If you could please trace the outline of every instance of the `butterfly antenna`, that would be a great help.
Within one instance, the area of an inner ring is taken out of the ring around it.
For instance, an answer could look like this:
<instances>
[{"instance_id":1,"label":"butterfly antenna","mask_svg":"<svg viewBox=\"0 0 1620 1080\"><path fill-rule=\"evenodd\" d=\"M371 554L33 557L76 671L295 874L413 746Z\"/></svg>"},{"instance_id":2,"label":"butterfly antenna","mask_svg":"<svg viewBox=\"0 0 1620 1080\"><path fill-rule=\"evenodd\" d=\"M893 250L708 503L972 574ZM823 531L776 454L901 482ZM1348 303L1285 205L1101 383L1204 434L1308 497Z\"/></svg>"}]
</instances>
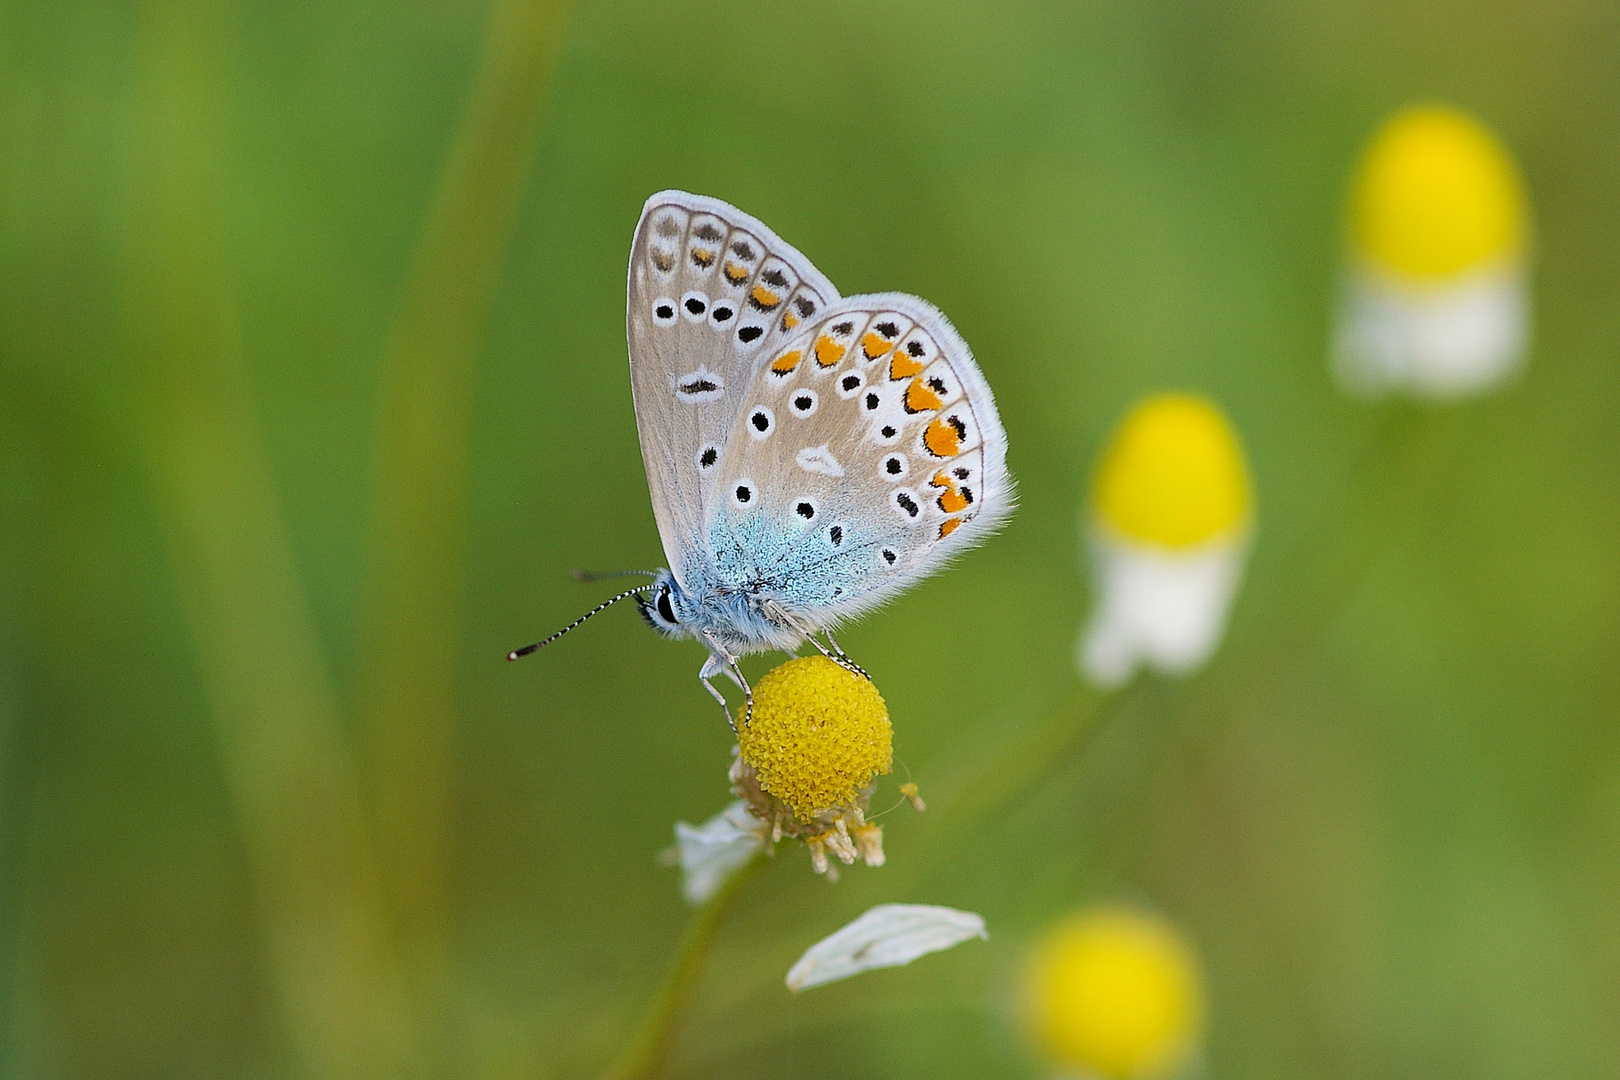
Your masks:
<instances>
[{"instance_id":1,"label":"butterfly antenna","mask_svg":"<svg viewBox=\"0 0 1620 1080\"><path fill-rule=\"evenodd\" d=\"M584 582L592 582L626 576L637 576L656 577L658 572L647 570L625 570L598 572L576 569L571 572L571 576L577 581Z\"/></svg>"},{"instance_id":2,"label":"butterfly antenna","mask_svg":"<svg viewBox=\"0 0 1620 1080\"><path fill-rule=\"evenodd\" d=\"M530 654L553 642L597 614L618 602L645 591L648 587L644 586L625 591L607 600L552 635L545 639L513 651L508 654L507 659L513 661Z\"/></svg>"}]
</instances>

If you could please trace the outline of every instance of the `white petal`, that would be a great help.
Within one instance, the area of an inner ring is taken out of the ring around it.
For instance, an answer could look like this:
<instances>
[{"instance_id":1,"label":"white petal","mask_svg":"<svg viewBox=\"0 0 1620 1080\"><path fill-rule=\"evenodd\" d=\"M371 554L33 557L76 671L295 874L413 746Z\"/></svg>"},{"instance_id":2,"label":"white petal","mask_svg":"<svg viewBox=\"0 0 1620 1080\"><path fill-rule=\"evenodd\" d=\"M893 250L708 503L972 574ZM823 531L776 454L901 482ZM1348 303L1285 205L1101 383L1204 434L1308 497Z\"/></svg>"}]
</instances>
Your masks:
<instances>
[{"instance_id":1,"label":"white petal","mask_svg":"<svg viewBox=\"0 0 1620 1080\"><path fill-rule=\"evenodd\" d=\"M1527 273L1522 262L1514 261L1469 271L1438 284L1415 283L1366 266L1352 271L1346 279L1335 343L1334 366L1345 389L1369 396L1400 389L1438 400L1486 390L1508 378L1521 363L1529 340L1529 307Z\"/></svg>"},{"instance_id":2,"label":"white petal","mask_svg":"<svg viewBox=\"0 0 1620 1080\"><path fill-rule=\"evenodd\" d=\"M1182 551L1127 541L1099 526L1091 540L1097 598L1090 622L1080 640L1078 662L1084 676L1105 688L1124 684L1140 664L1147 664L1166 674L1183 675L1199 668L1218 646L1243 570L1247 548L1246 538L1227 538Z\"/></svg>"},{"instance_id":3,"label":"white petal","mask_svg":"<svg viewBox=\"0 0 1620 1080\"><path fill-rule=\"evenodd\" d=\"M988 937L981 915L946 907L927 905L887 904L873 907L851 923L811 947L789 971L785 979L788 989L793 992L845 978L869 969L902 966L926 954L947 949L968 939Z\"/></svg>"},{"instance_id":4,"label":"white petal","mask_svg":"<svg viewBox=\"0 0 1620 1080\"><path fill-rule=\"evenodd\" d=\"M736 801L711 819L695 827L683 821L675 824L678 858L683 874L683 894L690 904L700 905L712 896L736 870L746 864L763 845L762 826L747 810L743 802Z\"/></svg>"}]
</instances>

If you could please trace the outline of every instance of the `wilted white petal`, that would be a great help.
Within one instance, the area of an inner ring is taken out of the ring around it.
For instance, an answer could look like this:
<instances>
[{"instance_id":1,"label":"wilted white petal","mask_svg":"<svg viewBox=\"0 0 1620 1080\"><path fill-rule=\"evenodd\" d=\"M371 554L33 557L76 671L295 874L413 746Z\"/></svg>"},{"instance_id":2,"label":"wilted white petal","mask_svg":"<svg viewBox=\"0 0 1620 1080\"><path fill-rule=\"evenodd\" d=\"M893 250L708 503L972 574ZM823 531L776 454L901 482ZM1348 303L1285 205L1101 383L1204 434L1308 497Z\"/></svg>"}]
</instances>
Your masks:
<instances>
[{"instance_id":1,"label":"wilted white petal","mask_svg":"<svg viewBox=\"0 0 1620 1080\"><path fill-rule=\"evenodd\" d=\"M1122 686L1142 663L1170 676L1189 673L1205 663L1220 641L1243 570L1247 545L1245 539L1227 538L1181 551L1132 542L1100 530L1091 538L1099 597L1091 620L1081 639L1078 658L1082 672L1096 684L1106 687Z\"/></svg>"},{"instance_id":2,"label":"wilted white petal","mask_svg":"<svg viewBox=\"0 0 1620 1080\"><path fill-rule=\"evenodd\" d=\"M698 827L679 821L675 826L678 860L683 873L682 893L690 904L700 905L712 896L734 872L746 864L763 845L762 826L747 810L743 802L737 801Z\"/></svg>"},{"instance_id":3,"label":"wilted white petal","mask_svg":"<svg viewBox=\"0 0 1620 1080\"><path fill-rule=\"evenodd\" d=\"M873 907L851 923L808 949L785 977L790 992L836 981L870 969L905 965L923 955L947 949L971 938L988 938L983 918L977 914L946 907L927 905L887 904Z\"/></svg>"}]
</instances>

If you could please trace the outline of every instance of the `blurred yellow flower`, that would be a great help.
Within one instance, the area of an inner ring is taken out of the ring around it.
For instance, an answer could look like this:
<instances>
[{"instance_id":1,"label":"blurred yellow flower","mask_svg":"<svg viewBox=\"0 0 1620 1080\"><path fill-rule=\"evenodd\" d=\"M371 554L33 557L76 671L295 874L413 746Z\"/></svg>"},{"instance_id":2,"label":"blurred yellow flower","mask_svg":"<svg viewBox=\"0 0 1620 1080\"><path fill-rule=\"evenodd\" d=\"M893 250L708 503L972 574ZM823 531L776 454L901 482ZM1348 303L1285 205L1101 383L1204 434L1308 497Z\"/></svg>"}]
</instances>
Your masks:
<instances>
[{"instance_id":1,"label":"blurred yellow flower","mask_svg":"<svg viewBox=\"0 0 1620 1080\"><path fill-rule=\"evenodd\" d=\"M1243 454L1234 431L1219 407L1202 397L1182 392L1153 395L1135 406L1120 425L1097 470L1094 501L1099 516L1126 538L1169 548L1182 548L1207 542L1246 526L1252 500Z\"/></svg>"},{"instance_id":2,"label":"blurred yellow flower","mask_svg":"<svg viewBox=\"0 0 1620 1080\"><path fill-rule=\"evenodd\" d=\"M1096 597L1091 618L1081 638L1077 659L1083 675L1102 686L1120 685L1144 662L1165 673L1185 673L1201 665L1217 646L1242 572L1253 520L1253 495L1245 458L1235 431L1219 407L1204 397L1180 393L1152 395L1135 406L1122 422L1100 461L1084 543L1094 570Z\"/></svg>"},{"instance_id":3,"label":"blurred yellow flower","mask_svg":"<svg viewBox=\"0 0 1620 1080\"><path fill-rule=\"evenodd\" d=\"M1405 109L1391 118L1367 146L1354 179L1349 209L1349 269L1336 346L1336 364L1347 387L1364 393L1404 388L1428 396L1450 396L1494 385L1513 370L1525 349L1528 323L1527 266L1531 227L1525 186L1508 149L1474 117L1446 105L1423 105Z\"/></svg>"},{"instance_id":4,"label":"blurred yellow flower","mask_svg":"<svg viewBox=\"0 0 1620 1080\"><path fill-rule=\"evenodd\" d=\"M835 876L827 858L829 852L848 865L858 856L873 867L884 863L881 827L867 822L865 816L876 777L892 770L892 728L882 697L870 680L821 655L789 660L765 676L754 686L751 716L739 731L738 753L730 774L734 793L746 803L750 812L769 827L772 843L785 836L802 839L809 848L816 871Z\"/></svg>"},{"instance_id":5,"label":"blurred yellow flower","mask_svg":"<svg viewBox=\"0 0 1620 1080\"><path fill-rule=\"evenodd\" d=\"M1202 1033L1205 1006L1202 980L1193 952L1173 927L1161 918L1129 908L1105 907L1080 912L1051 930L1032 952L1027 975L1026 1000L1029 1027L1044 1052L1060 1065L1111 1080L1151 1080L1172 1075L1195 1058Z\"/></svg>"},{"instance_id":6,"label":"blurred yellow flower","mask_svg":"<svg viewBox=\"0 0 1620 1080\"><path fill-rule=\"evenodd\" d=\"M1386 124L1366 150L1354 188L1351 217L1354 240L1364 255L1393 271L1417 278L1444 278L1482 264L1520 255L1528 240L1526 200L1521 179L1505 146L1475 118L1447 106L1425 105L1402 110Z\"/></svg>"}]
</instances>

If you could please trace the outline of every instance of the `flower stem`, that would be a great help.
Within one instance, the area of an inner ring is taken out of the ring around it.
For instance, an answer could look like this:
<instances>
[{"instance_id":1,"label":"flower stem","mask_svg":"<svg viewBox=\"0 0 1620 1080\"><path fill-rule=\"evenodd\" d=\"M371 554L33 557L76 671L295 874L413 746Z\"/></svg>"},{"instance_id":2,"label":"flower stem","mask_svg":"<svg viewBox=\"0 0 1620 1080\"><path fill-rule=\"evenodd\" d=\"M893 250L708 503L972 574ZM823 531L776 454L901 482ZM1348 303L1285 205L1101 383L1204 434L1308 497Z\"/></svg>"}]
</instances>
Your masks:
<instances>
[{"instance_id":1,"label":"flower stem","mask_svg":"<svg viewBox=\"0 0 1620 1080\"><path fill-rule=\"evenodd\" d=\"M738 896L764 863L764 855L758 855L737 871L698 911L691 922L654 1001L633 1043L611 1068L603 1074L603 1080L650 1080L661 1075L667 1063L678 1023L695 991L718 933Z\"/></svg>"}]
</instances>

